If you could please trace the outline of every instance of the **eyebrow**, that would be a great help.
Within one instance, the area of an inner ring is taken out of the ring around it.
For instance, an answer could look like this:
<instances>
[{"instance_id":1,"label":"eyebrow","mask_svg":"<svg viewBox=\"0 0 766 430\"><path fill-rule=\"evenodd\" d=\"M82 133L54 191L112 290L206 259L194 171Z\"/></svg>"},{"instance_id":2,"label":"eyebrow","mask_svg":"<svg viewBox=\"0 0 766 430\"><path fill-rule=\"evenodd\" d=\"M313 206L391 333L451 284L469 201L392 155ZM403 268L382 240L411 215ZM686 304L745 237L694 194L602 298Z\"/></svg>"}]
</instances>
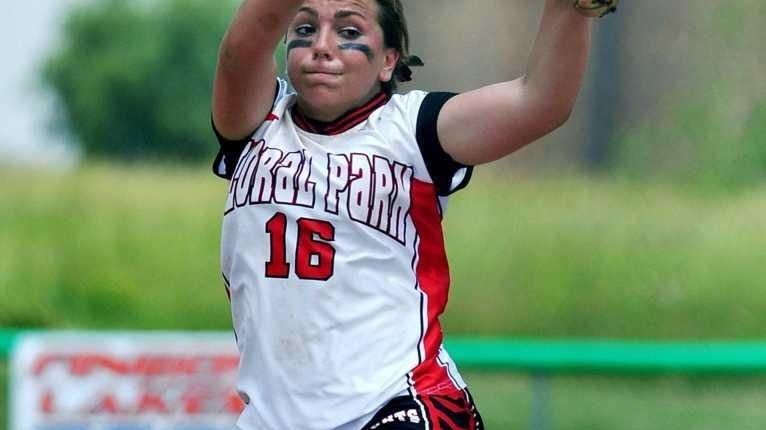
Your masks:
<instances>
[{"instance_id":1,"label":"eyebrow","mask_svg":"<svg viewBox=\"0 0 766 430\"><path fill-rule=\"evenodd\" d=\"M353 16L357 16L361 18L367 18L361 13L356 11L350 10L341 10L335 13L335 19L340 19L349 17ZM319 13L315 10L307 6L304 6L299 9L298 13L303 12L308 14L315 18L319 18Z\"/></svg>"},{"instance_id":2,"label":"eyebrow","mask_svg":"<svg viewBox=\"0 0 766 430\"><path fill-rule=\"evenodd\" d=\"M317 11L309 7L305 6L304 6L299 9L299 12L304 12L317 18L319 17L319 15Z\"/></svg>"},{"instance_id":3,"label":"eyebrow","mask_svg":"<svg viewBox=\"0 0 766 430\"><path fill-rule=\"evenodd\" d=\"M335 18L337 19L346 18L352 16L357 16L361 18L367 18L362 13L350 10L341 10L337 12L336 11Z\"/></svg>"}]
</instances>

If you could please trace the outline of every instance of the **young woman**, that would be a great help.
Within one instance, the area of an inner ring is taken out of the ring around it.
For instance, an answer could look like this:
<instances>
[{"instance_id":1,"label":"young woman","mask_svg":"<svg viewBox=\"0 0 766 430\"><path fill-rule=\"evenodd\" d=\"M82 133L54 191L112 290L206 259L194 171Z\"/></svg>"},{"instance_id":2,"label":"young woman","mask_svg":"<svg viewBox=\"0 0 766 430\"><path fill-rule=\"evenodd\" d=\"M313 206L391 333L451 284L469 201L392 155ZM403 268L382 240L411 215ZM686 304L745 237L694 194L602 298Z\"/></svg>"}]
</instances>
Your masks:
<instances>
[{"instance_id":1,"label":"young woman","mask_svg":"<svg viewBox=\"0 0 766 430\"><path fill-rule=\"evenodd\" d=\"M419 58L408 55L408 36L401 0L244 0L222 43L213 95L213 124L222 148L214 164L215 173L230 180L222 233L222 272L230 298L237 342L241 353L239 391L246 405L237 426L247 430L327 430L480 429L484 427L464 382L443 346L439 317L447 302L449 275L440 222L448 195L467 185L473 166L499 159L560 126L568 118L582 81L589 48L591 22L572 6L572 0L548 0L526 74L518 79L459 94L414 91L404 95L394 94L395 82L410 79L409 65L419 65ZM283 38L287 48L287 70L294 92L278 77L273 52ZM590 14L605 12L613 3L593 0L595 8Z\"/></svg>"}]
</instances>

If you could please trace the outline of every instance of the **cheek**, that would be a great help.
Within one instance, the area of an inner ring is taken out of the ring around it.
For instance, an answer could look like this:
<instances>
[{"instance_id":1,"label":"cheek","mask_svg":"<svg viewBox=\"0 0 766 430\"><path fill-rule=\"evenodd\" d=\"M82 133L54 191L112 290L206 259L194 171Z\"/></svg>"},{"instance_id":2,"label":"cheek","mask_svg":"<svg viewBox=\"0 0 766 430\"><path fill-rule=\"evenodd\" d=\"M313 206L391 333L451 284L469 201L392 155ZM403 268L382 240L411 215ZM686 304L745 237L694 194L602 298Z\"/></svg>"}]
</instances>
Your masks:
<instances>
[{"instance_id":1,"label":"cheek","mask_svg":"<svg viewBox=\"0 0 766 430\"><path fill-rule=\"evenodd\" d=\"M352 84L357 92L361 92L365 93L380 80L380 69L377 64L369 62L363 54L356 54L354 60L347 63L348 70L353 72L349 74L349 80Z\"/></svg>"},{"instance_id":2,"label":"cheek","mask_svg":"<svg viewBox=\"0 0 766 430\"><path fill-rule=\"evenodd\" d=\"M339 46L340 55L348 68L369 76L373 75L377 76L378 72L383 68L384 62L384 54L375 49L375 47L365 43L358 43L350 44L351 43Z\"/></svg>"},{"instance_id":3,"label":"cheek","mask_svg":"<svg viewBox=\"0 0 766 430\"><path fill-rule=\"evenodd\" d=\"M296 49L290 52L289 52L285 60L286 71L291 80L299 79L300 75L299 72L302 66L307 60L307 54L306 54L308 50L304 49Z\"/></svg>"},{"instance_id":4,"label":"cheek","mask_svg":"<svg viewBox=\"0 0 766 430\"><path fill-rule=\"evenodd\" d=\"M289 42L285 48L286 50L285 54L286 64L299 64L301 60L306 54L311 49L299 46L294 47L290 45L296 42Z\"/></svg>"}]
</instances>

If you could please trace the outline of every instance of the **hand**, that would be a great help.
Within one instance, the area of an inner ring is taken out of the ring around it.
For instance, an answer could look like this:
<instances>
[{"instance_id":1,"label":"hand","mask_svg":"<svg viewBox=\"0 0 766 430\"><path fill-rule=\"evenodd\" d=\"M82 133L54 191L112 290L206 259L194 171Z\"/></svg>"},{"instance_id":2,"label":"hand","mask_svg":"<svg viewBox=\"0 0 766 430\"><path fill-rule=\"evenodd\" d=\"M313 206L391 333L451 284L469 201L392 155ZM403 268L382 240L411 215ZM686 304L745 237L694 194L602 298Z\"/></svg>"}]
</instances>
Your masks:
<instances>
[{"instance_id":1,"label":"hand","mask_svg":"<svg viewBox=\"0 0 766 430\"><path fill-rule=\"evenodd\" d=\"M602 17L610 13L616 12L619 0L572 0L574 1L573 5L576 10L583 15L590 17Z\"/></svg>"}]
</instances>

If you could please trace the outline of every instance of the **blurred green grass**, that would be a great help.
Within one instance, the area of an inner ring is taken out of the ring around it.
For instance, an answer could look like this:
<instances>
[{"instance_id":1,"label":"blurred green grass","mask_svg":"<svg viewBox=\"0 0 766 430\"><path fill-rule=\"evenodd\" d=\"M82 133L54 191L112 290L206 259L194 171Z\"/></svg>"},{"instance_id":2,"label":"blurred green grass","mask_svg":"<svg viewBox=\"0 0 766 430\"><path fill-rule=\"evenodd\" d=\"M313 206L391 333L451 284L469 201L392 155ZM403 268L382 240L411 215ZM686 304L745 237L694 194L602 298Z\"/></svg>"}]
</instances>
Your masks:
<instances>
[{"instance_id":1,"label":"blurred green grass","mask_svg":"<svg viewBox=\"0 0 766 430\"><path fill-rule=\"evenodd\" d=\"M159 168L122 167L99 165L68 174L17 172L2 174L0 220L6 232L0 241L0 283L5 286L0 293L0 325L13 327L162 328L206 329L230 327L225 294L219 278L217 244L225 184L199 171L171 167Z\"/></svg>"},{"instance_id":2,"label":"blurred green grass","mask_svg":"<svg viewBox=\"0 0 766 430\"><path fill-rule=\"evenodd\" d=\"M555 430L628 430L693 429L695 430L762 429L766 424L766 410L762 407L766 394L762 379L727 379L709 378L691 379L675 377L637 378L584 375L555 377L549 380L549 407L551 428ZM503 374L468 373L467 378L488 429L530 429L532 393L528 376Z\"/></svg>"},{"instance_id":3,"label":"blurred green grass","mask_svg":"<svg viewBox=\"0 0 766 430\"><path fill-rule=\"evenodd\" d=\"M607 177L591 178L569 174L556 178L499 175L495 169L480 169L469 189L454 196L447 209L446 233L453 280L450 302L444 321L448 335L566 336L668 339L762 338L766 308L766 222L766 193L760 188L725 194L654 183L641 184ZM219 233L226 183L209 174L207 168L94 164L69 173L7 170L0 174L0 226L0 326L19 327L169 329L230 329L229 313L219 273Z\"/></svg>"},{"instance_id":4,"label":"blurred green grass","mask_svg":"<svg viewBox=\"0 0 766 430\"><path fill-rule=\"evenodd\" d=\"M766 410L762 406L766 398L766 390L763 379L732 378L720 379L710 377L695 379L668 376L652 378L609 377L592 375L564 376L549 378L549 411L552 430L650 430L671 429L726 430L733 428L748 430L762 429L766 424ZM532 393L529 376L504 373L469 372L465 374L487 428L491 430L525 430L531 428ZM7 394L3 390L0 394L0 428L7 429ZM0 361L0 384L6 387L7 380L6 365Z\"/></svg>"},{"instance_id":5,"label":"blurred green grass","mask_svg":"<svg viewBox=\"0 0 766 430\"><path fill-rule=\"evenodd\" d=\"M458 195L448 210L446 230L454 278L451 302L446 315L447 331L488 335L500 333L527 336L584 336L662 339L762 338L766 308L766 246L766 223L762 222L766 207L766 194L762 187L727 194L658 183L639 183L611 178L592 179L577 177L538 179L492 176L488 171L464 195Z\"/></svg>"}]
</instances>

